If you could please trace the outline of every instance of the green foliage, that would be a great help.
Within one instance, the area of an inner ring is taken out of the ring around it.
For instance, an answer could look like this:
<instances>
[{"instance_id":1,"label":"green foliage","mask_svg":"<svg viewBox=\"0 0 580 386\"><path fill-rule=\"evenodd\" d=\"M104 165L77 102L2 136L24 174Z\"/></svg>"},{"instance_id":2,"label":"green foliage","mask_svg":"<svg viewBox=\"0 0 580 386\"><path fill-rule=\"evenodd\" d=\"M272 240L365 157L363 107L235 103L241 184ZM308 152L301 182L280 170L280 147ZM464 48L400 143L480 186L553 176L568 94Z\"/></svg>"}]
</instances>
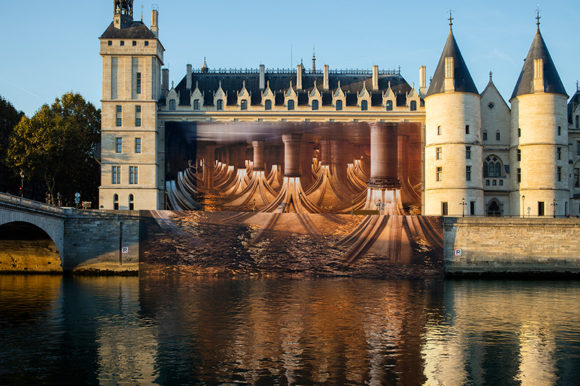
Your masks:
<instances>
[{"instance_id":1,"label":"green foliage","mask_svg":"<svg viewBox=\"0 0 580 386\"><path fill-rule=\"evenodd\" d=\"M0 188L2 191L6 191L10 190L15 191L18 187L14 172L8 168L4 161L6 156L10 137L15 127L24 115L23 113L16 110L11 103L0 96Z\"/></svg>"},{"instance_id":2,"label":"green foliage","mask_svg":"<svg viewBox=\"0 0 580 386\"><path fill-rule=\"evenodd\" d=\"M91 104L86 102L80 94L68 93L57 99L51 106L45 105L31 118L23 117L14 130L10 138L6 160L8 165L15 170L23 170L26 182L32 179L39 179L43 181L50 196L54 198L57 192L61 194L64 205L71 205L74 201L74 192L80 192L83 200L91 200L96 203L98 198L99 166L96 160L97 145L100 140L100 111Z\"/></svg>"}]
</instances>

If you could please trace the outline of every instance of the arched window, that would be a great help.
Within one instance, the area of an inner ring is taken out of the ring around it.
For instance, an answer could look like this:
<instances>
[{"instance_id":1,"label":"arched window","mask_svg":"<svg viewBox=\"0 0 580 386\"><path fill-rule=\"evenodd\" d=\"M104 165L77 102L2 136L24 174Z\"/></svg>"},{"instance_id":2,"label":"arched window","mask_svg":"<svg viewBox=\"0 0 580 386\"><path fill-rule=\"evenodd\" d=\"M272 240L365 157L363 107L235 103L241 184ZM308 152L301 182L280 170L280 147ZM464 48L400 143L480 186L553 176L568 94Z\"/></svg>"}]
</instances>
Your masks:
<instances>
[{"instance_id":1,"label":"arched window","mask_svg":"<svg viewBox=\"0 0 580 386\"><path fill-rule=\"evenodd\" d=\"M119 210L119 199L118 194L114 194L113 199L113 209L115 210Z\"/></svg>"},{"instance_id":2,"label":"arched window","mask_svg":"<svg viewBox=\"0 0 580 386\"><path fill-rule=\"evenodd\" d=\"M135 195L131 194L129 196L129 203L128 201L129 206L129 210L134 210L134 196Z\"/></svg>"},{"instance_id":3,"label":"arched window","mask_svg":"<svg viewBox=\"0 0 580 386\"><path fill-rule=\"evenodd\" d=\"M272 108L272 101L269 99L268 98L265 102L265 110L271 110Z\"/></svg>"},{"instance_id":4,"label":"arched window","mask_svg":"<svg viewBox=\"0 0 580 386\"><path fill-rule=\"evenodd\" d=\"M364 100L362 101L361 102L361 110L364 111L368 110L368 101Z\"/></svg>"},{"instance_id":5,"label":"arched window","mask_svg":"<svg viewBox=\"0 0 580 386\"><path fill-rule=\"evenodd\" d=\"M222 111L223 109L223 101L222 99L218 99L217 102L217 106L216 106L218 111Z\"/></svg>"},{"instance_id":6,"label":"arched window","mask_svg":"<svg viewBox=\"0 0 580 386\"><path fill-rule=\"evenodd\" d=\"M319 101L317 100L312 100L312 110L318 110L319 106Z\"/></svg>"},{"instance_id":7,"label":"arched window","mask_svg":"<svg viewBox=\"0 0 580 386\"><path fill-rule=\"evenodd\" d=\"M341 111L343 107L342 102L342 100L337 100L336 103L336 109L337 111Z\"/></svg>"},{"instance_id":8,"label":"arched window","mask_svg":"<svg viewBox=\"0 0 580 386\"><path fill-rule=\"evenodd\" d=\"M241 102L241 110L247 110L247 100L243 99Z\"/></svg>"},{"instance_id":9,"label":"arched window","mask_svg":"<svg viewBox=\"0 0 580 386\"><path fill-rule=\"evenodd\" d=\"M483 171L484 177L495 178L499 178L503 177L502 168L502 161L498 157L494 155L489 155L485 160L483 166Z\"/></svg>"},{"instance_id":10,"label":"arched window","mask_svg":"<svg viewBox=\"0 0 580 386\"><path fill-rule=\"evenodd\" d=\"M176 109L176 100L174 99L170 99L169 102L169 110L171 111L175 111Z\"/></svg>"},{"instance_id":11,"label":"arched window","mask_svg":"<svg viewBox=\"0 0 580 386\"><path fill-rule=\"evenodd\" d=\"M386 103L386 110L388 111L392 111L393 109L393 102L392 100L388 100Z\"/></svg>"},{"instance_id":12,"label":"arched window","mask_svg":"<svg viewBox=\"0 0 580 386\"><path fill-rule=\"evenodd\" d=\"M416 111L417 109L417 102L415 101L411 101L410 106L410 110L412 111Z\"/></svg>"},{"instance_id":13,"label":"arched window","mask_svg":"<svg viewBox=\"0 0 580 386\"><path fill-rule=\"evenodd\" d=\"M195 110L199 110L200 108L200 103L199 99L195 99L193 103L193 109Z\"/></svg>"},{"instance_id":14,"label":"arched window","mask_svg":"<svg viewBox=\"0 0 580 386\"><path fill-rule=\"evenodd\" d=\"M288 110L294 110L295 106L295 101L293 100L288 100Z\"/></svg>"}]
</instances>

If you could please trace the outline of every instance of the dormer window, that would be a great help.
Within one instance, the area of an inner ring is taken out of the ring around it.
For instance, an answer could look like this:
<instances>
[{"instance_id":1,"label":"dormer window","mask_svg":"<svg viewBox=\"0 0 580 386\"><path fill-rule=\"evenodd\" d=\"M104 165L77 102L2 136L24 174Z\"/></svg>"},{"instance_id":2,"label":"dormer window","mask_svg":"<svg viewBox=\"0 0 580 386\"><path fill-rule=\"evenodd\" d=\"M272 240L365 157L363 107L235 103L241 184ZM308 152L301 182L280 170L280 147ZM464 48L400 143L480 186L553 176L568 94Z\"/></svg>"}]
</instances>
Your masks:
<instances>
[{"instance_id":1,"label":"dormer window","mask_svg":"<svg viewBox=\"0 0 580 386\"><path fill-rule=\"evenodd\" d=\"M361 102L361 111L365 111L368 110L368 101L364 100L362 101Z\"/></svg>"},{"instance_id":2,"label":"dormer window","mask_svg":"<svg viewBox=\"0 0 580 386\"><path fill-rule=\"evenodd\" d=\"M343 108L342 100L337 100L336 103L336 109L337 111L341 111Z\"/></svg>"},{"instance_id":3,"label":"dormer window","mask_svg":"<svg viewBox=\"0 0 580 386\"><path fill-rule=\"evenodd\" d=\"M392 111L393 109L393 102L392 100L388 100L386 103L386 110L388 111Z\"/></svg>"},{"instance_id":4,"label":"dormer window","mask_svg":"<svg viewBox=\"0 0 580 386\"><path fill-rule=\"evenodd\" d=\"M287 104L289 112L290 111L295 109L295 101L293 100L288 100L288 104Z\"/></svg>"},{"instance_id":5,"label":"dormer window","mask_svg":"<svg viewBox=\"0 0 580 386\"><path fill-rule=\"evenodd\" d=\"M176 109L176 101L175 99L171 99L170 101L169 99L169 110L171 111L175 111Z\"/></svg>"},{"instance_id":6,"label":"dormer window","mask_svg":"<svg viewBox=\"0 0 580 386\"><path fill-rule=\"evenodd\" d=\"M247 110L247 100L243 99L245 100L242 100L240 106L241 106L241 110Z\"/></svg>"},{"instance_id":7,"label":"dormer window","mask_svg":"<svg viewBox=\"0 0 580 386\"><path fill-rule=\"evenodd\" d=\"M199 99L195 99L193 102L193 109L195 110L199 110L200 108L200 103Z\"/></svg>"},{"instance_id":8,"label":"dormer window","mask_svg":"<svg viewBox=\"0 0 580 386\"><path fill-rule=\"evenodd\" d=\"M265 102L265 110L271 110L272 108L272 101L269 99L268 98Z\"/></svg>"},{"instance_id":9,"label":"dormer window","mask_svg":"<svg viewBox=\"0 0 580 386\"><path fill-rule=\"evenodd\" d=\"M223 100L218 98L216 107L218 111L222 111L223 109Z\"/></svg>"},{"instance_id":10,"label":"dormer window","mask_svg":"<svg viewBox=\"0 0 580 386\"><path fill-rule=\"evenodd\" d=\"M318 110L319 106L319 104L318 100L313 100L312 103L312 110Z\"/></svg>"},{"instance_id":11,"label":"dormer window","mask_svg":"<svg viewBox=\"0 0 580 386\"><path fill-rule=\"evenodd\" d=\"M411 101L410 104L410 111L416 111L417 109L417 102L415 101Z\"/></svg>"}]
</instances>

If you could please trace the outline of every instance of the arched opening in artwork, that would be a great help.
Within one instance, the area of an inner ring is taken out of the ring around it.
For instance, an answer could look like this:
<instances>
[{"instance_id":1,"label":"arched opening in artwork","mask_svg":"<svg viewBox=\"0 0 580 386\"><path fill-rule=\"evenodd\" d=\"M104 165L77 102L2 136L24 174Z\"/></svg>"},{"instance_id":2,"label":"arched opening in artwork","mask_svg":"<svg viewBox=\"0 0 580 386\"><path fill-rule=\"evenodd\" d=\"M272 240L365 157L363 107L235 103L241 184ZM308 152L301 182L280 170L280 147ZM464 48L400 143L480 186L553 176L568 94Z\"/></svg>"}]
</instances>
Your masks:
<instances>
[{"instance_id":1,"label":"arched opening in artwork","mask_svg":"<svg viewBox=\"0 0 580 386\"><path fill-rule=\"evenodd\" d=\"M487 210L487 215L491 217L498 217L502 216L502 211L500 205L497 200L494 199L489 202Z\"/></svg>"},{"instance_id":2,"label":"arched opening in artwork","mask_svg":"<svg viewBox=\"0 0 580 386\"><path fill-rule=\"evenodd\" d=\"M0 272L62 272L62 265L59 251L55 243L49 235L41 228L33 224L25 222L10 222L0 226Z\"/></svg>"}]
</instances>

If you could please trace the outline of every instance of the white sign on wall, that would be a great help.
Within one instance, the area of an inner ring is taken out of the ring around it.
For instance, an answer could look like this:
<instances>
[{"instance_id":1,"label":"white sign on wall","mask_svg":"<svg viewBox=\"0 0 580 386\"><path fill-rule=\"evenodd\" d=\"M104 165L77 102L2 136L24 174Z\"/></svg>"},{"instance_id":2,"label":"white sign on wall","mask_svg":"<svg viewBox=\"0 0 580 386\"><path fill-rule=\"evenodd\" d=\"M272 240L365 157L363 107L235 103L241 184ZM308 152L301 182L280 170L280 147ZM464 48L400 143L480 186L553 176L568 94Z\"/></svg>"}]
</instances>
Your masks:
<instances>
[{"instance_id":1,"label":"white sign on wall","mask_svg":"<svg viewBox=\"0 0 580 386\"><path fill-rule=\"evenodd\" d=\"M454 255L457 256L462 256L463 253L462 249L455 249Z\"/></svg>"},{"instance_id":2,"label":"white sign on wall","mask_svg":"<svg viewBox=\"0 0 580 386\"><path fill-rule=\"evenodd\" d=\"M122 247L122 254L128 254L129 252L129 248L127 247Z\"/></svg>"}]
</instances>

